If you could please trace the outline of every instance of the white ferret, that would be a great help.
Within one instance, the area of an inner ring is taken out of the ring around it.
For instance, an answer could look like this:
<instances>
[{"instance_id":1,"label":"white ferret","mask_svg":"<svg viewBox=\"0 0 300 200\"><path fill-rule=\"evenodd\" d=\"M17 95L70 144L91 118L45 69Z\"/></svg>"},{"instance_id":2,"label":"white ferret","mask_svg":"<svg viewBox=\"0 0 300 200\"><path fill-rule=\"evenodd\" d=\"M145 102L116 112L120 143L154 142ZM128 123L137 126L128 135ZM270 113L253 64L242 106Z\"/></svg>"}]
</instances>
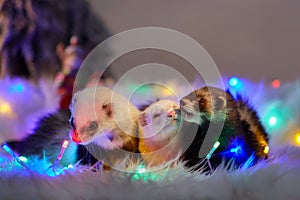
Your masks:
<instances>
[{"instance_id":1,"label":"white ferret","mask_svg":"<svg viewBox=\"0 0 300 200\"><path fill-rule=\"evenodd\" d=\"M149 105L142 113L124 97L114 93L111 89L103 87L91 87L76 93L73 97L70 108L71 112L63 110L44 117L40 120L33 134L29 137L17 144L15 148L20 155L38 155L42 157L44 150L47 154L47 158L53 156L52 154L59 153L62 141L68 138L68 133L74 142L81 145L76 149L72 149L70 154L74 159L81 160L83 164L92 164L95 162L93 158L88 157L85 148L98 160L102 160L106 169L112 167L132 152L137 157L129 161L137 161L142 157L147 164L158 165L169 161L177 156L178 150L176 144L170 145L176 135L179 124L178 110L179 106L176 102L169 100L160 100Z\"/></svg>"},{"instance_id":2,"label":"white ferret","mask_svg":"<svg viewBox=\"0 0 300 200\"><path fill-rule=\"evenodd\" d=\"M71 119L70 119L72 130L70 136L74 142L84 145L98 160L103 160L104 164L111 167L117 163L115 162L122 160L128 153L138 153L138 138L139 132L138 119L140 111L124 97L113 92L111 89L103 87L90 87L76 93L73 97L72 102L70 107L71 111Z\"/></svg>"},{"instance_id":3,"label":"white ferret","mask_svg":"<svg viewBox=\"0 0 300 200\"><path fill-rule=\"evenodd\" d=\"M160 100L153 103L142 112L139 117L140 133L139 150L147 166L154 166L161 165L176 158L180 152L179 151L178 140L175 138L180 124L179 113L179 105L175 102L171 100Z\"/></svg>"},{"instance_id":4,"label":"white ferret","mask_svg":"<svg viewBox=\"0 0 300 200\"><path fill-rule=\"evenodd\" d=\"M176 135L180 122L178 117L179 107L178 103L170 100L160 100L149 105L142 113L124 97L115 93L110 89L103 87L91 87L75 94L72 100L71 109L72 114L70 119L72 128L70 135L73 141L86 146L89 151L98 159L103 160L105 164L111 166L121 161L124 156L118 152L119 149L134 153L141 153L142 158L147 165L153 166L162 164L171 160L178 156L178 142L171 143ZM106 149L106 153L103 153L102 149ZM99 145L101 149L94 147ZM95 151L100 151L101 155Z\"/></svg>"}]
</instances>

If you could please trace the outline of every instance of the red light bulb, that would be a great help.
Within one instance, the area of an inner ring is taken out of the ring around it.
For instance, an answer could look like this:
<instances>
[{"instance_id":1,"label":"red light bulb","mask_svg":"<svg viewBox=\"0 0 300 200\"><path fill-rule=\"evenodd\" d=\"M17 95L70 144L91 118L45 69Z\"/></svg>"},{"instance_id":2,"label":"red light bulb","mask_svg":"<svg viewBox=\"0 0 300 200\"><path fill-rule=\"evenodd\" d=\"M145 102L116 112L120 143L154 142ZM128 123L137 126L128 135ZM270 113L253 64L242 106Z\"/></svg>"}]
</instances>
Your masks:
<instances>
[{"instance_id":1,"label":"red light bulb","mask_svg":"<svg viewBox=\"0 0 300 200\"><path fill-rule=\"evenodd\" d=\"M281 82L277 79L272 82L272 87L275 88L279 88L281 84Z\"/></svg>"}]
</instances>

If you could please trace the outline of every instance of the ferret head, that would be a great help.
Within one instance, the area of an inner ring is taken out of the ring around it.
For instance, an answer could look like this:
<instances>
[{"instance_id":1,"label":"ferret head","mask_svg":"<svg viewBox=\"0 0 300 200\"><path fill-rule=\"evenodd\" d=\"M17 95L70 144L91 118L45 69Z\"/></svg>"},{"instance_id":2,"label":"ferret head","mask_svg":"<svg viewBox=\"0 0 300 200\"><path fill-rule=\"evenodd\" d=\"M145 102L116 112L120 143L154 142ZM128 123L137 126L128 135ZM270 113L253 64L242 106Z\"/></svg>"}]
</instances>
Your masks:
<instances>
[{"instance_id":1,"label":"ferret head","mask_svg":"<svg viewBox=\"0 0 300 200\"><path fill-rule=\"evenodd\" d=\"M127 99L119 95L113 93L110 89L103 87L90 87L92 88L87 88L80 92L76 93L73 97L70 109L71 109L71 116L70 120L72 129L70 136L74 142L85 145L93 142L106 149L112 149L123 146L127 139L129 139L128 134L135 134L135 127L137 127L137 122L134 121L134 113L139 111L132 106Z\"/></svg>"},{"instance_id":2,"label":"ferret head","mask_svg":"<svg viewBox=\"0 0 300 200\"><path fill-rule=\"evenodd\" d=\"M142 112L139 117L139 124L142 129L143 129L143 133L145 137L149 137L153 136L158 133L162 132L167 134L168 133L176 131L178 127L179 123L179 106L176 102L169 100L160 100L154 103L153 103Z\"/></svg>"},{"instance_id":3,"label":"ferret head","mask_svg":"<svg viewBox=\"0 0 300 200\"><path fill-rule=\"evenodd\" d=\"M212 116L213 117L222 116L226 113L226 107L228 103L228 99L232 99L227 93L220 89L206 86L200 89L194 91L180 100L180 106L182 114L183 119L189 122L197 123L197 124L201 125L203 121L203 116L210 120Z\"/></svg>"}]
</instances>

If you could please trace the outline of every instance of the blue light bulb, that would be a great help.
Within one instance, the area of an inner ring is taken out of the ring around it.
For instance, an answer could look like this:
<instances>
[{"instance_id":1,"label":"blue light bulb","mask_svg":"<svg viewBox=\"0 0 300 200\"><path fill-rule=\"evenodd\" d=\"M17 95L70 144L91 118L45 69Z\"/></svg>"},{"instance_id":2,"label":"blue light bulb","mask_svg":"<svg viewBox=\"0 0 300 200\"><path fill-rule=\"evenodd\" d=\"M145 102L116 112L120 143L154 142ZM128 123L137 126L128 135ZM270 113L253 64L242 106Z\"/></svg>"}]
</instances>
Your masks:
<instances>
[{"instance_id":1,"label":"blue light bulb","mask_svg":"<svg viewBox=\"0 0 300 200\"><path fill-rule=\"evenodd\" d=\"M229 81L229 85L233 87L236 87L239 83L239 79L236 77L231 77Z\"/></svg>"}]
</instances>

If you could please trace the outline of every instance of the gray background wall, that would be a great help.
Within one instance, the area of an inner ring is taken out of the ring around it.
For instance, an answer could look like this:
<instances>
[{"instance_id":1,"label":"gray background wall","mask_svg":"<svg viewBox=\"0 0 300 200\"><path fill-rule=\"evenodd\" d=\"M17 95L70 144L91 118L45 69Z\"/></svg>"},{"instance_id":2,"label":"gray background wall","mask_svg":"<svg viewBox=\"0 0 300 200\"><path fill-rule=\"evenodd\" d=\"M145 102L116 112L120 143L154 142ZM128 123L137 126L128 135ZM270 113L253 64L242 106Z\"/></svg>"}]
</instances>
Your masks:
<instances>
[{"instance_id":1,"label":"gray background wall","mask_svg":"<svg viewBox=\"0 0 300 200\"><path fill-rule=\"evenodd\" d=\"M178 0L151 0L147 1L135 0L114 0L110 1L98 0L88 0L96 14L100 16L110 31L114 34L132 28L147 26L156 26L174 29L190 36L196 40L207 50L214 60L222 73L227 76L237 75L249 78L255 81L265 80L269 82L275 78L279 78L284 81L292 81L300 77L300 4L300 0L228 0L224 1L210 0L205 1L195 0L188 1ZM131 64L142 64L148 60L145 56L139 56L140 61L131 62ZM130 63L130 57L126 60ZM159 52L152 52L153 55Z\"/></svg>"}]
</instances>

